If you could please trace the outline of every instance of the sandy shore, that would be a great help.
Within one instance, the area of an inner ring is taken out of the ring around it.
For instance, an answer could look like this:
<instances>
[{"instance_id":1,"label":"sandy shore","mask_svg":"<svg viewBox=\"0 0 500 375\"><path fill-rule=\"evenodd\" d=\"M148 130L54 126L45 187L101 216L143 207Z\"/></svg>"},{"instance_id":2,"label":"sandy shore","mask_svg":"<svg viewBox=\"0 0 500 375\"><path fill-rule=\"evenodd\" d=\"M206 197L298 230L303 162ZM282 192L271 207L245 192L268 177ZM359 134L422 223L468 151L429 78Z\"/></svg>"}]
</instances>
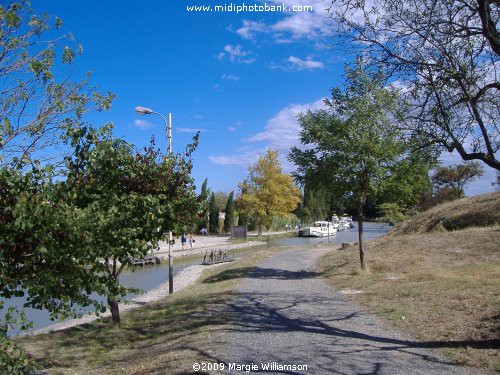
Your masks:
<instances>
[{"instance_id":1,"label":"sandy shore","mask_svg":"<svg viewBox=\"0 0 500 375\"><path fill-rule=\"evenodd\" d=\"M169 295L169 287L168 281L161 284L145 293L132 298L131 298L127 304L123 303L120 304L120 312L131 310L142 306L146 304L160 299ZM195 265L184 269L178 272L174 277L174 292L177 292L194 283L201 275L204 270L222 265L228 263L222 263L209 266ZM91 322L101 318L105 318L110 316L110 312L108 310L106 313L102 314L98 318L94 313L88 314L78 319L73 319L54 324L40 329L20 334L22 335L35 335L62 330Z\"/></svg>"}]
</instances>

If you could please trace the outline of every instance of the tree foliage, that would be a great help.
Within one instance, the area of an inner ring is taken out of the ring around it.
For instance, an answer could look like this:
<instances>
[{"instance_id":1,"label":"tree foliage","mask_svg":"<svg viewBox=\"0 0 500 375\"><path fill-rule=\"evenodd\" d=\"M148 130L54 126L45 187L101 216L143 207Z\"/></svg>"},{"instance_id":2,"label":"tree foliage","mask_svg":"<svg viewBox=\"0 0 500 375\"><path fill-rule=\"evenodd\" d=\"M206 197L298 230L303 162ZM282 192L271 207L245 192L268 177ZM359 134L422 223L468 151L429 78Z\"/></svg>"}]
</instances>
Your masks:
<instances>
[{"instance_id":1,"label":"tree foliage","mask_svg":"<svg viewBox=\"0 0 500 375\"><path fill-rule=\"evenodd\" d=\"M209 232L212 233L216 233L218 232L219 220L219 212L220 214L219 208L217 204L215 192L212 192L209 203Z\"/></svg>"},{"instance_id":2,"label":"tree foliage","mask_svg":"<svg viewBox=\"0 0 500 375\"><path fill-rule=\"evenodd\" d=\"M398 205L399 204L393 203L384 203L380 205L380 209L382 216L381 220L387 223L392 226L393 226L407 219L409 217L405 213L403 208Z\"/></svg>"},{"instance_id":3,"label":"tree foliage","mask_svg":"<svg viewBox=\"0 0 500 375\"><path fill-rule=\"evenodd\" d=\"M224 232L228 232L230 231L234 221L234 191L233 191L229 194L225 208L224 228Z\"/></svg>"},{"instance_id":4,"label":"tree foliage","mask_svg":"<svg viewBox=\"0 0 500 375\"><path fill-rule=\"evenodd\" d=\"M434 186L435 195L439 202L452 199L459 199L464 197L464 190L467 185L475 179L481 176L484 172L484 170L479 162L470 162L468 163L451 166L441 166L436 169L432 177L432 182Z\"/></svg>"},{"instance_id":5,"label":"tree foliage","mask_svg":"<svg viewBox=\"0 0 500 375\"><path fill-rule=\"evenodd\" d=\"M386 87L379 71L366 71L362 61L358 59L355 67L346 69L346 89L332 88L332 99L325 102L329 110L309 111L298 117L302 128L300 135L301 143L307 147L303 149L295 147L291 149L290 158L297 166L296 179L303 183L311 183L323 187L333 194L342 194L347 200L350 196L355 199L359 226L359 245L361 268L365 267L363 244L363 232L364 206L368 197L375 197L382 192L389 190L405 192L412 191L405 185L415 183L404 176L402 171L425 162L410 153L401 132L392 124L399 116L402 108L396 90Z\"/></svg>"},{"instance_id":6,"label":"tree foliage","mask_svg":"<svg viewBox=\"0 0 500 375\"><path fill-rule=\"evenodd\" d=\"M66 159L65 180L53 181L54 169L52 165L32 167L31 171L23 173L19 170L4 168L0 169L0 231L0 264L2 271L0 278L0 296L6 297L27 295L26 306L47 310L55 316L74 316L77 312L75 305L87 306L92 305L102 312L105 307L91 293L107 296L114 322L119 322L118 301L129 291L118 283L120 274L132 257L144 257L149 249L155 248L164 231L174 230L190 223L199 212L199 204L190 175L192 167L191 154L197 145L197 136L184 155L164 156L152 146L140 152L122 140L113 139L110 126L97 130L84 127L73 129L68 133L68 142L75 152Z\"/></svg>"},{"instance_id":7,"label":"tree foliage","mask_svg":"<svg viewBox=\"0 0 500 375\"><path fill-rule=\"evenodd\" d=\"M206 177L202 184L201 190L198 199L201 205L200 209L199 218L197 224L197 229L200 230L208 227L208 222L209 202L210 192L208 188L208 181Z\"/></svg>"},{"instance_id":8,"label":"tree foliage","mask_svg":"<svg viewBox=\"0 0 500 375\"><path fill-rule=\"evenodd\" d=\"M328 193L323 187L312 187L313 181L309 181L309 183L305 183L303 202L299 206L297 213L298 217L305 223L310 223L316 220L324 220L330 213L330 198Z\"/></svg>"},{"instance_id":9,"label":"tree foliage","mask_svg":"<svg viewBox=\"0 0 500 375\"><path fill-rule=\"evenodd\" d=\"M78 127L82 125L84 115L87 111L108 109L114 96L110 93L102 94L89 86L90 73L81 81L73 82L67 77L57 77L55 70L56 63L63 66L70 65L78 54L82 52L81 46L75 45L70 34L56 35L62 24L60 19L52 19L45 14L36 14L27 0L11 1L8 7L0 4L0 165L13 165L21 161L25 163L35 159L54 159L62 150L53 147L60 144L60 136L70 127ZM65 71L59 67L59 72ZM49 153L49 149L56 151Z\"/></svg>"},{"instance_id":10,"label":"tree foliage","mask_svg":"<svg viewBox=\"0 0 500 375\"><path fill-rule=\"evenodd\" d=\"M283 173L278 157L277 151L269 150L266 155L260 158L249 170L249 176L246 180L239 184L240 189L240 193L237 199L238 210L246 217L254 217L257 221L260 235L262 226L270 228L274 216L285 216L295 209L300 199L300 191L294 184L291 176Z\"/></svg>"},{"instance_id":11,"label":"tree foliage","mask_svg":"<svg viewBox=\"0 0 500 375\"><path fill-rule=\"evenodd\" d=\"M215 200L215 206L219 212L221 212L225 211L225 206L226 208L228 197L229 199L229 194L225 192L221 191L216 191L214 192Z\"/></svg>"},{"instance_id":12,"label":"tree foliage","mask_svg":"<svg viewBox=\"0 0 500 375\"><path fill-rule=\"evenodd\" d=\"M373 65L385 67L385 75L404 88L404 96L411 105L400 127L420 142L421 147L437 145L451 152L456 150L464 160L478 160L495 169L500 169L498 154L500 143L499 133L500 95L499 69L500 65L500 36L498 29L500 18L500 3L488 0L471 1L467 0L419 0L409 1L387 0L372 2L352 0L333 0L330 13L338 28L337 33L352 42L345 44L368 57Z\"/></svg>"}]
</instances>

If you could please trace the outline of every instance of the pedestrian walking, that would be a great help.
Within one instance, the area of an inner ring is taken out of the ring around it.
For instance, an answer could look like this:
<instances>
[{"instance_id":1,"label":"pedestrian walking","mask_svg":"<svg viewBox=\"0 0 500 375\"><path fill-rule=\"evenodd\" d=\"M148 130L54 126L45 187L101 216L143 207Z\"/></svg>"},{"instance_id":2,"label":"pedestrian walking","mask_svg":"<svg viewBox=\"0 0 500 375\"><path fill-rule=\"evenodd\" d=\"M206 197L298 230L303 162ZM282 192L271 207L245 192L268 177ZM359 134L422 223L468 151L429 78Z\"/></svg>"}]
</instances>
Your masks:
<instances>
[{"instance_id":1,"label":"pedestrian walking","mask_svg":"<svg viewBox=\"0 0 500 375\"><path fill-rule=\"evenodd\" d=\"M183 233L181 237L181 241L182 249L183 251L186 244L186 237L184 233Z\"/></svg>"},{"instance_id":2,"label":"pedestrian walking","mask_svg":"<svg viewBox=\"0 0 500 375\"><path fill-rule=\"evenodd\" d=\"M189 235L189 244L191 249L193 248L193 244L195 241L192 235Z\"/></svg>"}]
</instances>

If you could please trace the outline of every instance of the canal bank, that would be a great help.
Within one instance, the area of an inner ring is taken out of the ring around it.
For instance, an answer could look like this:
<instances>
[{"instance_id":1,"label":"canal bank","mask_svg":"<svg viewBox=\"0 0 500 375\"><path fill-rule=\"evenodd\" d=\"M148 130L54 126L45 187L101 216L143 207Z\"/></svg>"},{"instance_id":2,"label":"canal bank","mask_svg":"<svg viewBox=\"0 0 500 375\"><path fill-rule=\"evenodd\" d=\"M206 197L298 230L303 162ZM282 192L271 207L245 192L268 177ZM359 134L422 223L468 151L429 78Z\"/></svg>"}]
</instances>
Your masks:
<instances>
[{"instance_id":1,"label":"canal bank","mask_svg":"<svg viewBox=\"0 0 500 375\"><path fill-rule=\"evenodd\" d=\"M263 241L255 236L250 236L251 241L239 242L232 241L226 236L196 236L193 248L183 250L180 244L176 242L173 247L174 263L174 291L194 283L206 266L201 266L204 254L213 251L228 251L231 257L242 258L254 252L261 246L304 246L319 245L327 243L338 244L357 241L357 227L326 238L289 237L296 232L270 232L261 237L268 240ZM120 282L127 287L142 290L144 294L128 296L132 303L123 305L122 312L137 304L144 304L161 298L168 295L168 280L169 276L168 263L168 245L160 242L160 250L154 253L165 260L162 264L139 267L124 270L120 278ZM26 308L25 311L29 321L33 322L34 326L28 333L49 331L53 329L62 329L79 324L83 324L95 319L89 309L81 311L87 315L83 320L71 320L59 322L51 321L48 311ZM365 239L372 239L387 233L390 227L382 223L367 222L364 228ZM4 301L5 305L0 314L12 306L21 308L26 298L14 298ZM19 332L11 331L9 335L14 335ZM105 301L105 297L100 296L101 301Z\"/></svg>"}]
</instances>

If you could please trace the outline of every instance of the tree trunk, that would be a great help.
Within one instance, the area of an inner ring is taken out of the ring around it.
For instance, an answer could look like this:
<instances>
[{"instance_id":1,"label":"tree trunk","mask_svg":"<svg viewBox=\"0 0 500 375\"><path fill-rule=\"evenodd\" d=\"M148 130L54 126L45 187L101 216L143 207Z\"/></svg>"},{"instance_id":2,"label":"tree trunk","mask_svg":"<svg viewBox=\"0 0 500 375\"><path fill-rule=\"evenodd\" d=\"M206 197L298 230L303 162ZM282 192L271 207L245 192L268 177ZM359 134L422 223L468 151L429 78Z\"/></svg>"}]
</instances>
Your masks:
<instances>
[{"instance_id":1,"label":"tree trunk","mask_svg":"<svg viewBox=\"0 0 500 375\"><path fill-rule=\"evenodd\" d=\"M113 325L119 325L121 322L120 318L119 305L117 301L112 297L108 296L107 299L108 304L111 312Z\"/></svg>"},{"instance_id":2,"label":"tree trunk","mask_svg":"<svg viewBox=\"0 0 500 375\"><path fill-rule=\"evenodd\" d=\"M115 296L109 296L108 294L107 301L111 312L113 325L119 325L121 321L120 322L120 317L119 306L118 301L113 297ZM113 259L113 263L112 274L117 284L119 283L119 278L120 274L123 269L125 264L123 263L118 271L117 270L117 259L116 255Z\"/></svg>"},{"instance_id":3,"label":"tree trunk","mask_svg":"<svg viewBox=\"0 0 500 375\"><path fill-rule=\"evenodd\" d=\"M359 252L361 268L363 270L365 270L365 261L364 257L363 240L363 223L364 219L363 208L364 200L361 196L360 198L358 198L357 206L358 222Z\"/></svg>"}]
</instances>

